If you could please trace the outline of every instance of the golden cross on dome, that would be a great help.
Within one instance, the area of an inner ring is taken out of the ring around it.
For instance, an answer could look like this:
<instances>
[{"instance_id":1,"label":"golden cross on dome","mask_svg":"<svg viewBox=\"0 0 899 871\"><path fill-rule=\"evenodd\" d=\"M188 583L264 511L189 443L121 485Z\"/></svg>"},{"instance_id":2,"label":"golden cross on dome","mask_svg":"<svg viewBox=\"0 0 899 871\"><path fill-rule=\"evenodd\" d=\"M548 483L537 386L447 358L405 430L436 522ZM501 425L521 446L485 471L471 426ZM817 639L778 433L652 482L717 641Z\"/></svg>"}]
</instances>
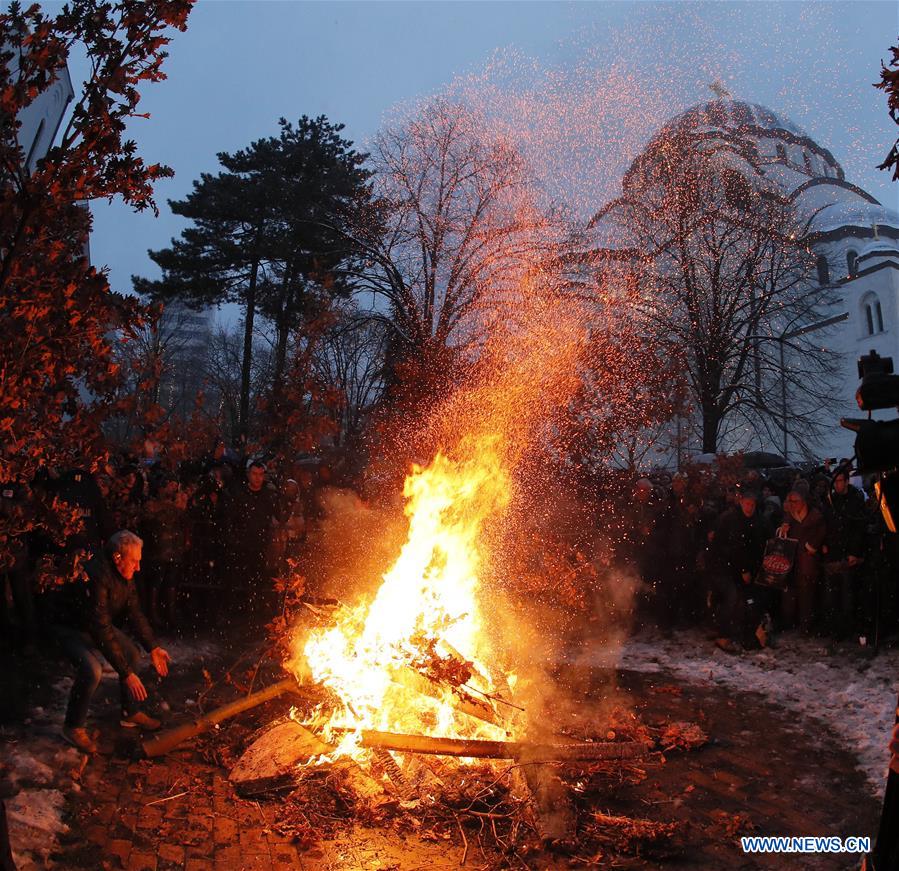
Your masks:
<instances>
[{"instance_id":1,"label":"golden cross on dome","mask_svg":"<svg viewBox=\"0 0 899 871\"><path fill-rule=\"evenodd\" d=\"M708 85L709 89L720 99L731 98L731 94L718 79L717 79Z\"/></svg>"}]
</instances>

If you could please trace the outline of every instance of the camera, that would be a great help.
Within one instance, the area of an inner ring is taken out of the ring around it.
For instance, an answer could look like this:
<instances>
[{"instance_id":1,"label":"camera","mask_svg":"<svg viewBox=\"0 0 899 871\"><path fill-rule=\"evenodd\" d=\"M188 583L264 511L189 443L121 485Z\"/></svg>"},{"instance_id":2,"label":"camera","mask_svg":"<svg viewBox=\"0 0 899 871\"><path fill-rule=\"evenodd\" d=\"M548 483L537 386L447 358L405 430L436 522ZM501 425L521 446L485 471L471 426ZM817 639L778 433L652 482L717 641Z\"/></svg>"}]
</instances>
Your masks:
<instances>
[{"instance_id":1,"label":"camera","mask_svg":"<svg viewBox=\"0 0 899 871\"><path fill-rule=\"evenodd\" d=\"M856 394L856 399L860 409L864 411L870 411L899 406L899 375L894 374L892 357L881 357L873 350L858 360L858 371L861 382Z\"/></svg>"},{"instance_id":2,"label":"camera","mask_svg":"<svg viewBox=\"0 0 899 871\"><path fill-rule=\"evenodd\" d=\"M880 473L880 478L874 486L884 519L891 532L897 532L896 522L899 518L899 419L887 421L876 421L869 418L865 419L841 419L842 426L856 433L855 452L859 472L863 474ZM892 357L881 357L873 350L858 360L858 371L861 382L856 393L856 399L860 409L869 412L889 408L899 408L899 375L894 374Z\"/></svg>"}]
</instances>

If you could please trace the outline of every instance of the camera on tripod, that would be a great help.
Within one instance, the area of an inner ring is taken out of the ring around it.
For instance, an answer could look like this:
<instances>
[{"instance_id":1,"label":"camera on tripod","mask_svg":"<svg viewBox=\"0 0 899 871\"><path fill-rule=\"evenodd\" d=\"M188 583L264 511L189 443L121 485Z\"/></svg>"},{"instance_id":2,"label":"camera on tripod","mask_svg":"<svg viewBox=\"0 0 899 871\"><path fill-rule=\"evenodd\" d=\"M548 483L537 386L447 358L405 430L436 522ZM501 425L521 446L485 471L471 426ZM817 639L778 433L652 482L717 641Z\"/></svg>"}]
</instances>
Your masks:
<instances>
[{"instance_id":1,"label":"camera on tripod","mask_svg":"<svg viewBox=\"0 0 899 871\"><path fill-rule=\"evenodd\" d=\"M899 419L887 421L874 421L870 417L865 419L849 418L841 419L841 426L856 432L855 451L858 471L863 474L880 473L881 477L874 486L887 525L891 532L896 532L895 519L899 518ZM860 409L869 412L890 408L899 408L899 375L894 374L892 357L882 357L873 350L858 360L858 371L861 382L856 393L856 399Z\"/></svg>"}]
</instances>

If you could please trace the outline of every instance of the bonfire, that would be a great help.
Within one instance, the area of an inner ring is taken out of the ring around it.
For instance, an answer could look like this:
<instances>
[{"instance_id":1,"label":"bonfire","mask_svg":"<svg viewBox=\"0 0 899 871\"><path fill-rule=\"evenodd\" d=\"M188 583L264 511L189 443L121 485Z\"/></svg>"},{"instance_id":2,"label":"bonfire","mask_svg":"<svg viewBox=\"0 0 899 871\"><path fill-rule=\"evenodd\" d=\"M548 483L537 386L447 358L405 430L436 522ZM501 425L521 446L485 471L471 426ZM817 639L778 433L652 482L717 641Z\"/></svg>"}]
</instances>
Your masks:
<instances>
[{"instance_id":1,"label":"bonfire","mask_svg":"<svg viewBox=\"0 0 899 871\"><path fill-rule=\"evenodd\" d=\"M506 715L515 709L508 697L516 677L504 671L489 644L480 595L481 533L486 520L499 514L509 502L510 484L493 441L483 440L465 461L454 461L440 453L428 468L415 467L405 482L406 513L409 523L408 539L371 601L337 609L333 624L314 630L298 651L292 667L299 676L307 669L313 680L330 688L341 703L324 725L327 738L337 740L336 754L359 757L366 730L456 738L480 738L502 740L510 737L513 725ZM422 678L432 686L422 693Z\"/></svg>"},{"instance_id":2,"label":"bonfire","mask_svg":"<svg viewBox=\"0 0 899 871\"><path fill-rule=\"evenodd\" d=\"M660 739L627 712L606 712L588 729L572 730L562 717L552 718L521 689L546 677L526 674L529 642L505 613L514 584L497 581L498 547L516 509L525 458L546 436L546 426L578 388L577 364L584 332L582 319L566 317L549 302L535 314L535 298L525 319L544 328L513 331L482 351L482 376L445 399L432 421L434 456L429 464L412 466L403 486L406 535L386 571L371 578L361 577L347 601L301 596L289 630L288 679L144 744L150 756L240 711L289 691L295 697L289 715L271 721L251 741L231 771L231 780L243 796L282 795L281 828L305 843L329 836L337 820L392 822L445 839L457 830L468 853L468 831L482 848L523 854L534 845L553 843L587 851L592 862L610 842L669 840L674 828L615 817L615 838L607 838L611 818L597 818L589 795L603 777L616 784L643 779L642 760L662 747ZM668 748L680 746L676 735L665 736ZM703 737L691 735L691 747Z\"/></svg>"}]
</instances>

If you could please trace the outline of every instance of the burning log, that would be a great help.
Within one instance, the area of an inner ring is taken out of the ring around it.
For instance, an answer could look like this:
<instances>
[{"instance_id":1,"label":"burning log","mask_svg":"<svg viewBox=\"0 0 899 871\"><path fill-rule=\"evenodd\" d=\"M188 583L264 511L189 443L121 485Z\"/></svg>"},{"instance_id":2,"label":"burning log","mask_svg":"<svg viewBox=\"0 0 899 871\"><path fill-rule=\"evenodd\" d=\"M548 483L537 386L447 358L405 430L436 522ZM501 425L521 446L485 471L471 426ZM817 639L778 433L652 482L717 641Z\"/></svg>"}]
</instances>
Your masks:
<instances>
[{"instance_id":1,"label":"burning log","mask_svg":"<svg viewBox=\"0 0 899 871\"><path fill-rule=\"evenodd\" d=\"M361 746L374 749L387 749L392 751L479 758L512 759L522 762L544 762L629 759L645 756L649 749L638 742L596 743L540 744L526 742L447 738L363 730L361 734Z\"/></svg>"},{"instance_id":2,"label":"burning log","mask_svg":"<svg viewBox=\"0 0 899 871\"><path fill-rule=\"evenodd\" d=\"M454 687L453 692L453 707L458 711L486 723L507 729L508 725L503 718L486 699L479 699L472 696L463 690ZM408 689L438 700L444 697L444 690L440 685L410 668L404 668L394 677L395 681Z\"/></svg>"},{"instance_id":3,"label":"burning log","mask_svg":"<svg viewBox=\"0 0 899 871\"><path fill-rule=\"evenodd\" d=\"M268 687L211 711L196 719L173 728L143 742L143 749L146 756L150 758L165 754L186 740L201 734L228 719L284 694L299 689L296 677L288 677Z\"/></svg>"}]
</instances>

